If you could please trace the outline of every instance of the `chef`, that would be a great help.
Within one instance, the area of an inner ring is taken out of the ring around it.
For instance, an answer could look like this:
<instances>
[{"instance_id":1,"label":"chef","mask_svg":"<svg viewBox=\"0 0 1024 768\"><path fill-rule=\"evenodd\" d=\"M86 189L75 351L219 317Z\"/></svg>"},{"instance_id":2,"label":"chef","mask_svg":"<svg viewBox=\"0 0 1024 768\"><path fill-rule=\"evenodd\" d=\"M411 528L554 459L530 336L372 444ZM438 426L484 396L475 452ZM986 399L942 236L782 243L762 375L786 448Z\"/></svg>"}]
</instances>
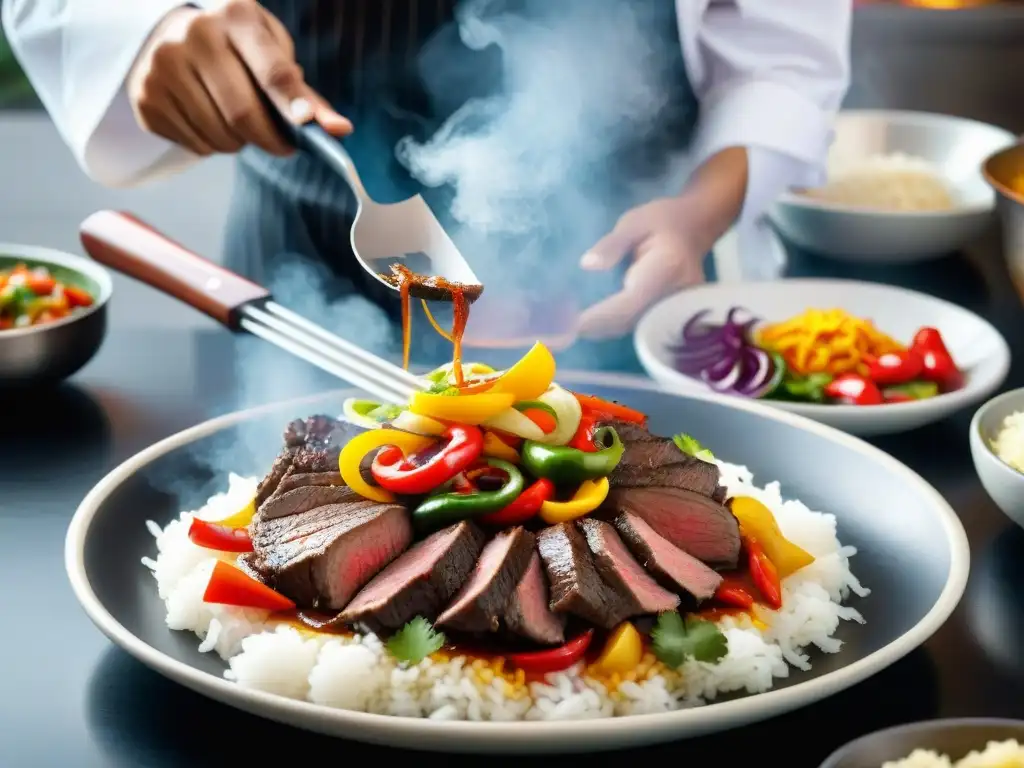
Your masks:
<instances>
[{"instance_id":1,"label":"chef","mask_svg":"<svg viewBox=\"0 0 1024 768\"><path fill-rule=\"evenodd\" d=\"M318 261L330 267L332 291L364 296L397 320L399 303L346 253L354 200L346 186L315 159L292 151L274 131L256 96L257 83L294 122L314 120L345 142L373 198L389 203L422 191L493 294L524 285L539 308L578 302L572 323L579 338L561 359L593 368L632 370L637 366L628 334L638 315L656 299L706 278L710 253L728 230L744 278L777 277L783 265L764 218L767 205L785 189L819 183L833 119L848 86L851 0L302 0L198 0L3 0L3 28L32 85L86 174L103 185L125 187L157 179L217 153L238 153L237 174L225 245L227 266L260 281L272 281L273 267L288 256ZM451 161L438 172L437 142L442 137L475 130L461 154L495 164L488 177ZM514 157L504 169L486 138L498 136ZM516 213L535 217L537 232L507 230ZM414 359L451 353L423 340ZM467 103L499 105L466 118ZM460 230L483 233L469 252ZM542 184L545 169L556 168L567 178Z\"/></svg>"}]
</instances>

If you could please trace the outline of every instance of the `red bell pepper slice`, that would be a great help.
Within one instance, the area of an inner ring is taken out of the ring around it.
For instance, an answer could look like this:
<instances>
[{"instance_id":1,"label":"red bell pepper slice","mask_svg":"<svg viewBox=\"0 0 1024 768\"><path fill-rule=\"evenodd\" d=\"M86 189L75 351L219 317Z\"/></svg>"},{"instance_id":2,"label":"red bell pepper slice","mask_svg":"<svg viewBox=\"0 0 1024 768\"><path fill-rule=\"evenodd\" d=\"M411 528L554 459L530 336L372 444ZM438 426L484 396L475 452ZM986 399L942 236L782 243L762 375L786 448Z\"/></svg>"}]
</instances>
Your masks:
<instances>
[{"instance_id":1,"label":"red bell pepper slice","mask_svg":"<svg viewBox=\"0 0 1024 768\"><path fill-rule=\"evenodd\" d=\"M295 603L291 600L249 576L239 569L223 561L217 561L203 596L204 602L275 611L291 610L295 608Z\"/></svg>"},{"instance_id":2,"label":"red bell pepper slice","mask_svg":"<svg viewBox=\"0 0 1024 768\"><path fill-rule=\"evenodd\" d=\"M904 384L918 378L922 372L924 365L921 355L911 348L910 350L888 352L876 358L867 359L869 371L868 376L876 385L882 387Z\"/></svg>"},{"instance_id":3,"label":"red bell pepper slice","mask_svg":"<svg viewBox=\"0 0 1024 768\"><path fill-rule=\"evenodd\" d=\"M964 384L963 373L959 370L947 348L939 331L931 327L923 327L915 335L910 348L919 355L923 363L922 378L937 383L942 392L950 392L962 388Z\"/></svg>"},{"instance_id":4,"label":"red bell pepper slice","mask_svg":"<svg viewBox=\"0 0 1024 768\"><path fill-rule=\"evenodd\" d=\"M531 652L512 654L507 657L508 662L527 673L543 674L561 671L569 668L582 659L590 645L594 632L591 628L563 645L553 649Z\"/></svg>"},{"instance_id":5,"label":"red bell pepper slice","mask_svg":"<svg viewBox=\"0 0 1024 768\"><path fill-rule=\"evenodd\" d=\"M647 419L646 415L639 411L592 395L584 395L574 392L573 393L584 411L600 417L604 417L621 421L644 425Z\"/></svg>"},{"instance_id":6,"label":"red bell pepper slice","mask_svg":"<svg viewBox=\"0 0 1024 768\"><path fill-rule=\"evenodd\" d=\"M219 551L245 553L254 551L249 532L244 528L234 528L209 522L198 518L193 518L188 534L191 541L198 546Z\"/></svg>"},{"instance_id":7,"label":"red bell pepper slice","mask_svg":"<svg viewBox=\"0 0 1024 768\"><path fill-rule=\"evenodd\" d=\"M553 498L555 491L555 484L547 479L543 478L536 481L524 491L511 504L496 512L483 516L479 520L483 523L494 526L512 526L521 524L532 518L538 514L543 503Z\"/></svg>"},{"instance_id":8,"label":"red bell pepper slice","mask_svg":"<svg viewBox=\"0 0 1024 768\"><path fill-rule=\"evenodd\" d=\"M428 460L420 465L413 457L405 457L401 449L396 446L387 446L379 451L372 464L371 473L378 485L397 494L418 495L427 493L443 485L465 470L482 455L484 442L481 430L474 426L454 424L448 427L443 436L449 442Z\"/></svg>"},{"instance_id":9,"label":"red bell pepper slice","mask_svg":"<svg viewBox=\"0 0 1024 768\"><path fill-rule=\"evenodd\" d=\"M593 415L588 413L584 413L581 418L577 431L568 444L571 447L584 452L596 452L598 448L593 439L597 421L597 418Z\"/></svg>"},{"instance_id":10,"label":"red bell pepper slice","mask_svg":"<svg viewBox=\"0 0 1024 768\"><path fill-rule=\"evenodd\" d=\"M745 537L744 541L748 555L748 566L755 585L769 606L776 610L782 607L782 593L781 582L776 567L767 556L760 544L756 540Z\"/></svg>"},{"instance_id":11,"label":"red bell pepper slice","mask_svg":"<svg viewBox=\"0 0 1024 768\"><path fill-rule=\"evenodd\" d=\"M880 389L873 381L857 374L848 373L840 376L828 383L824 389L825 395L844 404L857 405L875 405L882 404L884 400Z\"/></svg>"},{"instance_id":12,"label":"red bell pepper slice","mask_svg":"<svg viewBox=\"0 0 1024 768\"><path fill-rule=\"evenodd\" d=\"M754 604L754 598L744 587L725 577L714 594L714 599L720 602L728 605L746 610L751 608Z\"/></svg>"}]
</instances>

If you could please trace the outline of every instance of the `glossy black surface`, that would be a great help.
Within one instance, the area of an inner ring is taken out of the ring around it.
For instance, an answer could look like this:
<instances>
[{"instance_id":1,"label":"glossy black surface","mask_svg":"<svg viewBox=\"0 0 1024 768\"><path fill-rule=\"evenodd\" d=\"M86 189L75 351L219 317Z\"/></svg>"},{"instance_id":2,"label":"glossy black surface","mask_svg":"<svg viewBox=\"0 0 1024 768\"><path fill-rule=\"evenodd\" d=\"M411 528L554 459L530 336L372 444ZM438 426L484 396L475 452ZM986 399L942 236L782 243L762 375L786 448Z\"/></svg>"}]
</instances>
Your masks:
<instances>
[{"instance_id":1,"label":"glossy black surface","mask_svg":"<svg viewBox=\"0 0 1024 768\"><path fill-rule=\"evenodd\" d=\"M101 354L69 386L5 404L0 435L0 610L7 631L0 633L0 766L146 766L217 765L227 758L261 762L267 745L281 745L318 758L375 761L400 757L386 750L314 736L230 710L165 680L112 646L90 623L73 598L63 567L63 540L68 521L87 490L118 462L159 439L214 415L256 402L297 396L338 385L252 339L234 338L218 330L180 331L113 328ZM1017 593L1024 581L1024 532L1012 525L986 496L972 469L967 440L970 409L941 424L871 441L925 476L957 510L972 542L972 573L965 598L948 623L922 648L876 677L817 705L743 730L742 739L760 750L782 743L791 766L814 766L847 741L882 727L940 716L1024 717L1024 609ZM997 242L989 241L968 254L912 267L857 270L809 257L794 257L793 273L853 277L911 286L954 301L986 316L1006 335L1015 357L1005 388L1024 386L1024 310L1005 273ZM641 751L642 758L661 760L719 759L736 745L736 735L722 735ZM260 379L249 368L237 375L233 353L259 353L265 370ZM488 758L489 762L520 765L523 758ZM841 473L841 467L822 467L821 473Z\"/></svg>"}]
</instances>

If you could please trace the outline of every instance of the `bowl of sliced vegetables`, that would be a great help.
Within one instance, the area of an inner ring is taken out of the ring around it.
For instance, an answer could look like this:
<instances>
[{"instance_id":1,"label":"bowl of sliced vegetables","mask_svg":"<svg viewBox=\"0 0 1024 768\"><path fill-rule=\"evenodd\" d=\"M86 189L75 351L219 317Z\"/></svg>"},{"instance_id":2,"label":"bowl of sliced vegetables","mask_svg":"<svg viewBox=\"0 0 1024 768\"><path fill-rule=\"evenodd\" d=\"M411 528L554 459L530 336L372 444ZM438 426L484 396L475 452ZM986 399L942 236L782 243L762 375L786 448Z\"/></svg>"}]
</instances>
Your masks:
<instances>
[{"instance_id":1,"label":"bowl of sliced vegetables","mask_svg":"<svg viewBox=\"0 0 1024 768\"><path fill-rule=\"evenodd\" d=\"M112 292L112 281L105 269L88 259L52 249L26 245L0 244L0 388L16 388L56 383L74 374L92 358L101 346L106 330L106 306Z\"/></svg>"},{"instance_id":2,"label":"bowl of sliced vegetables","mask_svg":"<svg viewBox=\"0 0 1024 768\"><path fill-rule=\"evenodd\" d=\"M706 390L757 400L863 436L905 431L945 418L958 410L981 401L997 389L1008 373L1011 351L994 326L965 309L935 297L887 285L847 280L792 279L773 282L704 285L672 295L649 310L635 329L637 354L649 375L666 388L678 391Z\"/></svg>"}]
</instances>

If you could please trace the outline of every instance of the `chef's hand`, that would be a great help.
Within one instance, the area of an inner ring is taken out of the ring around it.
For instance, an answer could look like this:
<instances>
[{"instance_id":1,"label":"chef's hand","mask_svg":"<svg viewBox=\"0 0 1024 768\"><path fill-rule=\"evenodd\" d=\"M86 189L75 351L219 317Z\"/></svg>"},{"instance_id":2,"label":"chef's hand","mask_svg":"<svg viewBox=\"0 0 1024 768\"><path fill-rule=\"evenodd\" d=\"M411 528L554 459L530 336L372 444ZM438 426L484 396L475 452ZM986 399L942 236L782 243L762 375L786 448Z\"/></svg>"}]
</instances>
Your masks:
<instances>
[{"instance_id":1,"label":"chef's hand","mask_svg":"<svg viewBox=\"0 0 1024 768\"><path fill-rule=\"evenodd\" d=\"M183 146L199 156L236 151L251 143L275 155L290 155L291 147L281 138L260 102L253 79L259 83L282 112L298 124L315 118L330 133L344 136L352 131L351 122L337 113L305 83L302 71L295 60L293 42L283 25L254 0L232 0L209 12L187 6L172 11L159 23L143 47L127 79L127 90L136 119L143 129Z\"/></svg>"},{"instance_id":2,"label":"chef's hand","mask_svg":"<svg viewBox=\"0 0 1024 768\"><path fill-rule=\"evenodd\" d=\"M629 256L632 261L625 274L622 290L585 310L579 318L577 330L581 337L594 339L619 337L629 332L641 312L662 297L687 286L703 281L703 260L718 240L739 216L746 193L748 166L747 150L742 147L729 147L714 154L698 167L679 196L658 199L630 210L620 218L613 230L590 249L581 259L580 266L587 270L609 270Z\"/></svg>"},{"instance_id":3,"label":"chef's hand","mask_svg":"<svg viewBox=\"0 0 1024 768\"><path fill-rule=\"evenodd\" d=\"M592 339L620 337L631 329L638 315L659 298L689 285L703 281L702 261L715 240L708 243L699 226L699 202L686 197L658 199L630 210L621 217L613 230L592 247L581 259L580 266L587 270L609 270L629 256L633 260L626 271L621 291L586 309L579 319L578 331L581 336Z\"/></svg>"}]
</instances>

